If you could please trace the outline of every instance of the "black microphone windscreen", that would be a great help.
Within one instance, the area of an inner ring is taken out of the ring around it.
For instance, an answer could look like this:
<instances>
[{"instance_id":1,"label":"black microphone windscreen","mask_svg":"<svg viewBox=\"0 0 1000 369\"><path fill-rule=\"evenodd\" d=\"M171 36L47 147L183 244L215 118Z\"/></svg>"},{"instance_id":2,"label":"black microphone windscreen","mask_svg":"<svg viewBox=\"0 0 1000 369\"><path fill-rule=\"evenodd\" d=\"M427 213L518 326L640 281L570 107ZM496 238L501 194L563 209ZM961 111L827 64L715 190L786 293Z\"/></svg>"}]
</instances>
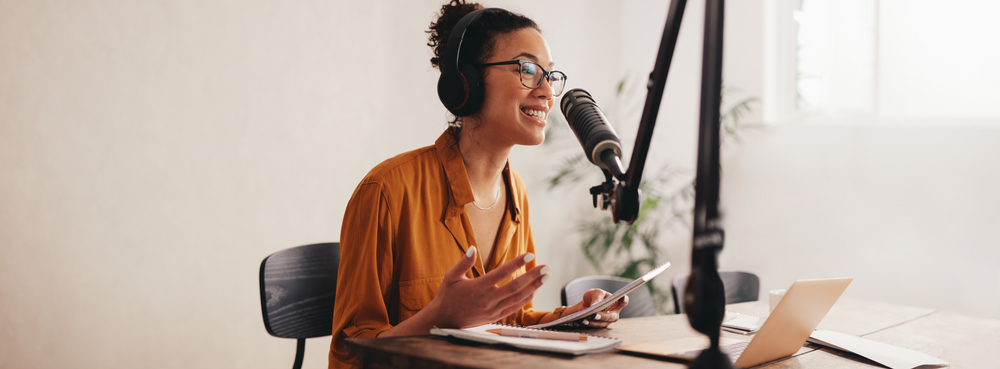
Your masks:
<instances>
[{"instance_id":1,"label":"black microphone windscreen","mask_svg":"<svg viewBox=\"0 0 1000 369\"><path fill-rule=\"evenodd\" d=\"M594 164L607 169L601 159L601 153L609 148L620 158L622 151L620 141L616 133L591 95L582 89L572 89L565 94L561 101L561 110L569 125L578 139L588 159Z\"/></svg>"}]
</instances>

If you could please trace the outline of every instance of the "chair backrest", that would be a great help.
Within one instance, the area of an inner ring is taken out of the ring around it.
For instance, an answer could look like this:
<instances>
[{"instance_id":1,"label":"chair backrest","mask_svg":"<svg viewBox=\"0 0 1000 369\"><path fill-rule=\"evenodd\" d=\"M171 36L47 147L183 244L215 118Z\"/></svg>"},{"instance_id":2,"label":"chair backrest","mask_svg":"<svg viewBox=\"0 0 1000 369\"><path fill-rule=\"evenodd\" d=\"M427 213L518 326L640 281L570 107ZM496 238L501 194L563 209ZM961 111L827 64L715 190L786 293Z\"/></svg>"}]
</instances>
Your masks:
<instances>
[{"instance_id":1,"label":"chair backrest","mask_svg":"<svg viewBox=\"0 0 1000 369\"><path fill-rule=\"evenodd\" d=\"M562 305L567 306L577 303L582 300L584 293L588 290L594 288L599 288L612 293L632 282L632 280L618 277L608 276L587 276L575 279L566 284L561 291L561 299ZM648 289L644 286L635 290L628 294L629 299L629 303L619 314L620 318L652 316L657 315L652 297Z\"/></svg>"},{"instance_id":2,"label":"chair backrest","mask_svg":"<svg viewBox=\"0 0 1000 369\"><path fill-rule=\"evenodd\" d=\"M719 273L725 289L726 304L754 301L758 300L760 287L759 278L753 273L738 271L727 271ZM675 276L672 282L672 296L676 313L685 313L683 305L678 297L683 296L689 274L681 275Z\"/></svg>"},{"instance_id":3,"label":"chair backrest","mask_svg":"<svg viewBox=\"0 0 1000 369\"><path fill-rule=\"evenodd\" d=\"M337 278L340 254L339 243L320 243L289 248L275 253L263 259L260 269L260 285L261 307L265 327L268 333L275 337L301 339L326 336L331 335Z\"/></svg>"}]
</instances>

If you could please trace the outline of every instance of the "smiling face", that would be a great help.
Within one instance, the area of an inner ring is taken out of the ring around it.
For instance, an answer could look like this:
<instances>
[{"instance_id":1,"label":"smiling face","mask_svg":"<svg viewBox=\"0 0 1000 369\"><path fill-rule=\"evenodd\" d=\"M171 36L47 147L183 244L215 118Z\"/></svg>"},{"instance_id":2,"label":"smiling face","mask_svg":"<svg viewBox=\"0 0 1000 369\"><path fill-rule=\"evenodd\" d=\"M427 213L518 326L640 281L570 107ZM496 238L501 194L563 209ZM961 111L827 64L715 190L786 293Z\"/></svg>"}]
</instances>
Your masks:
<instances>
[{"instance_id":1,"label":"smiling face","mask_svg":"<svg viewBox=\"0 0 1000 369\"><path fill-rule=\"evenodd\" d=\"M536 89L527 88L521 82L518 64L484 67L485 94L482 105L479 111L470 117L476 122L482 122L481 127L474 123L479 142L487 141L493 144L506 146L521 145L539 145L544 139L545 120L554 104L552 87L545 81ZM537 63L547 70L552 70L553 64L548 46L541 34L533 28L525 28L503 35L497 36L495 49L490 59L481 62L490 63L514 60L529 60Z\"/></svg>"}]
</instances>

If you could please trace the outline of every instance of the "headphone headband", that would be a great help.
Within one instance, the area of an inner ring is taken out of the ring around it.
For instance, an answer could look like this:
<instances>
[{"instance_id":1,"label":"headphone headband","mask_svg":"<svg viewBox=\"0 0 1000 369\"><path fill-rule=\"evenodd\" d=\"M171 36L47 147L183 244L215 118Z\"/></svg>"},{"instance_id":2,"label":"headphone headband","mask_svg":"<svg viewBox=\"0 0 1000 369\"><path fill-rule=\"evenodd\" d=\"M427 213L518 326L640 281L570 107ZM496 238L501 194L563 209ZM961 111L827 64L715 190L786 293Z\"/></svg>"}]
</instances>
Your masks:
<instances>
[{"instance_id":1,"label":"headphone headband","mask_svg":"<svg viewBox=\"0 0 1000 369\"><path fill-rule=\"evenodd\" d=\"M498 8L485 8L470 12L461 18L452 31L449 36L448 42L446 46L445 57L441 58L445 69L449 69L449 72L458 72L457 67L460 57L465 34L469 25L474 21L487 12L493 12L499 10Z\"/></svg>"},{"instance_id":2,"label":"headphone headband","mask_svg":"<svg viewBox=\"0 0 1000 369\"><path fill-rule=\"evenodd\" d=\"M441 75L438 82L438 94L441 101L449 111L457 116L469 116L477 111L482 101L484 87L476 66L472 64L465 63L460 60L465 33L470 24L484 14L503 10L498 8L485 8L470 12L462 17L450 33L445 50L445 54L440 57L441 63Z\"/></svg>"}]
</instances>

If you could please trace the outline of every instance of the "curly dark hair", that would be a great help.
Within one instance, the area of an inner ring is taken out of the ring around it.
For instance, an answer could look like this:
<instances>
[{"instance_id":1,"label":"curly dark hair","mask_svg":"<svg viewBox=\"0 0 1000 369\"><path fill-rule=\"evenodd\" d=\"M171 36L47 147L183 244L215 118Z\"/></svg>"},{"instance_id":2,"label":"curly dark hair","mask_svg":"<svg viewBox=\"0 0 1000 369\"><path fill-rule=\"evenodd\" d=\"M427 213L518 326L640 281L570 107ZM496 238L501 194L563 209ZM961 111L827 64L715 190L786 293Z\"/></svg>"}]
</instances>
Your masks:
<instances>
[{"instance_id":1,"label":"curly dark hair","mask_svg":"<svg viewBox=\"0 0 1000 369\"><path fill-rule=\"evenodd\" d=\"M504 10L484 14L474 21L467 27L463 42L463 49L467 51L460 55L460 60L472 63L483 63L491 57L496 49L496 37L527 28L532 28L540 32L542 31L534 21L522 15ZM436 21L430 24L428 45L433 49L434 55L430 60L433 67L440 69L441 57L445 52L451 32L462 17L476 10L485 8L479 3L467 3L463 0L451 0L448 4L443 5ZM462 127L462 117L456 117L449 125L456 127ZM485 76L485 71L480 70L481 75ZM475 50L471 54L468 50Z\"/></svg>"},{"instance_id":2,"label":"curly dark hair","mask_svg":"<svg viewBox=\"0 0 1000 369\"><path fill-rule=\"evenodd\" d=\"M532 20L522 15L504 10L484 14L468 26L463 42L465 50L477 50L472 54L464 54L460 56L463 61L482 62L491 57L496 45L496 36L502 35L529 27L541 32L537 24ZM481 4L475 3L469 4L462 0L453 0L442 6L440 14L435 22L430 23L430 29L426 32L430 35L428 45L433 48L434 54L430 61L434 67L440 68L440 58L445 51L447 42L452 30L462 17L473 11L484 8Z\"/></svg>"}]
</instances>

